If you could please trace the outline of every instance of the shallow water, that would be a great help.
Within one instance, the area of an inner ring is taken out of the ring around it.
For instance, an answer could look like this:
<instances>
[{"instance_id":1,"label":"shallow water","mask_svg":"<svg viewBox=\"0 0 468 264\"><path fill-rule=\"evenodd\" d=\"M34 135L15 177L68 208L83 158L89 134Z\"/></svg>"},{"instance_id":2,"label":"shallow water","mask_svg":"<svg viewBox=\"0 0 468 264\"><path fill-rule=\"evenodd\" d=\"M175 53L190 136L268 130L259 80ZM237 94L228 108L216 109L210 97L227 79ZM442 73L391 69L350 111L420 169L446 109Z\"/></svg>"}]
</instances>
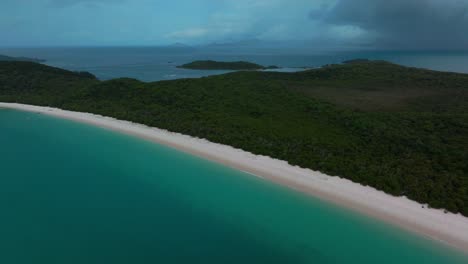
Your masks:
<instances>
[{"instance_id":1,"label":"shallow water","mask_svg":"<svg viewBox=\"0 0 468 264\"><path fill-rule=\"evenodd\" d=\"M47 263L273 263L468 263L468 257L443 245L406 232L394 227L276 185L244 173L153 143L91 126L37 114L8 110L0 110L0 263L30 264Z\"/></svg>"}]
</instances>

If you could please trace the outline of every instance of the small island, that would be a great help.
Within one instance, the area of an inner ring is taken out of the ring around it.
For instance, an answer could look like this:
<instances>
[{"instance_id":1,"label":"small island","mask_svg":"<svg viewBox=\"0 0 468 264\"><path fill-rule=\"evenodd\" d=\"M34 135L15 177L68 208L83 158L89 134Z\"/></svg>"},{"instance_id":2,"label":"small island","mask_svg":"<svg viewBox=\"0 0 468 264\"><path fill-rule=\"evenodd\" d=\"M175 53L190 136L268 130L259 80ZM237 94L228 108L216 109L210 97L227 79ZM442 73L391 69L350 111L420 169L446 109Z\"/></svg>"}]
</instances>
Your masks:
<instances>
[{"instance_id":1,"label":"small island","mask_svg":"<svg viewBox=\"0 0 468 264\"><path fill-rule=\"evenodd\" d=\"M46 61L44 60L35 58L21 57L13 57L2 55L0 55L0 61L23 61L32 62L41 63Z\"/></svg>"},{"instance_id":2,"label":"small island","mask_svg":"<svg viewBox=\"0 0 468 264\"><path fill-rule=\"evenodd\" d=\"M346 60L341 63L345 64L353 64L370 63L371 61L372 60L361 58L356 59Z\"/></svg>"},{"instance_id":3,"label":"small island","mask_svg":"<svg viewBox=\"0 0 468 264\"><path fill-rule=\"evenodd\" d=\"M267 66L267 67L257 64L249 62L242 61L232 62L223 62L208 60L201 61L196 61L182 65L176 67L180 68L196 70L259 70L276 69L280 68L276 66Z\"/></svg>"}]
</instances>

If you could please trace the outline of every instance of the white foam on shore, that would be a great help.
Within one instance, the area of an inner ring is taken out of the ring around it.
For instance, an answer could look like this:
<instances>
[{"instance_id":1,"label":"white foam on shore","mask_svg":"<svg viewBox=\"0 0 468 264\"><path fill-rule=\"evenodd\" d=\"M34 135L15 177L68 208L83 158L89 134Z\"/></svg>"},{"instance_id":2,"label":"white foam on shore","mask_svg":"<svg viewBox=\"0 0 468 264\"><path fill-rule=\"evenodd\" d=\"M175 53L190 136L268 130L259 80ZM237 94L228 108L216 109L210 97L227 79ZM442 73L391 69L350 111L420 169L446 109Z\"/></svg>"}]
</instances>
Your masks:
<instances>
[{"instance_id":1,"label":"white foam on shore","mask_svg":"<svg viewBox=\"0 0 468 264\"><path fill-rule=\"evenodd\" d=\"M319 172L290 165L286 162L265 156L256 155L233 147L210 142L206 140L130 122L93 114L68 111L54 108L11 103L0 103L0 108L7 108L25 111L40 113L94 125L135 136L173 147L179 150L209 159L268 180L284 185L319 198L402 227L406 229L445 243L462 250L468 252L468 218L460 214L446 213L442 210L430 209L423 205L403 197L395 197L373 188L355 183L349 180L337 177L332 177Z\"/></svg>"}]
</instances>

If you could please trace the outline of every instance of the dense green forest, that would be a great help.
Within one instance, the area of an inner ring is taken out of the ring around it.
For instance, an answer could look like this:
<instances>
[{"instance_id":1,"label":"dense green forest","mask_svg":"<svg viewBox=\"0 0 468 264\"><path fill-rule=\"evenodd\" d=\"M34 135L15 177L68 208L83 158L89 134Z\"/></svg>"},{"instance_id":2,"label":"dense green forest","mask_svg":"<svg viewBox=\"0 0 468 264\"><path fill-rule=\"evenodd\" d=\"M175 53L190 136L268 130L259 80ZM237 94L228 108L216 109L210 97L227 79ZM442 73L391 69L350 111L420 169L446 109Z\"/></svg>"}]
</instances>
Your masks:
<instances>
[{"instance_id":1,"label":"dense green forest","mask_svg":"<svg viewBox=\"0 0 468 264\"><path fill-rule=\"evenodd\" d=\"M215 142L231 145L257 154L268 155L298 165L372 186L394 195L403 195L436 208L442 208L468 216L468 75L409 68L381 61L363 61L347 64L331 65L318 69L292 73L244 71L196 79L185 79L147 83L125 78L101 82L89 73L77 73L28 62L0 62L0 101L26 103L94 113L132 121L208 139Z\"/></svg>"},{"instance_id":2,"label":"dense green forest","mask_svg":"<svg viewBox=\"0 0 468 264\"><path fill-rule=\"evenodd\" d=\"M279 68L276 66L270 66L266 67L258 64L242 61L232 62L221 62L209 60L203 61L196 61L179 66L177 67L180 68L190 69L197 70L256 70L275 69Z\"/></svg>"}]
</instances>

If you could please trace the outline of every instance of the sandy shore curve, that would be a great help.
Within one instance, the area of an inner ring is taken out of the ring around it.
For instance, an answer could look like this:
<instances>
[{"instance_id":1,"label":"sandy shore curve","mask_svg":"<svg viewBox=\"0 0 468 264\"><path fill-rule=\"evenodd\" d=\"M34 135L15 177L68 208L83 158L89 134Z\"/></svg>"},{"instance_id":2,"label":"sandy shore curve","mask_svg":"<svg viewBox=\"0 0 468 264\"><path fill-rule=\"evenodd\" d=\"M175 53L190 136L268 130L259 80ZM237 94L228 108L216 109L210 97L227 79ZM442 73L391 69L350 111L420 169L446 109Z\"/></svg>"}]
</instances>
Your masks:
<instances>
[{"instance_id":1,"label":"sandy shore curve","mask_svg":"<svg viewBox=\"0 0 468 264\"><path fill-rule=\"evenodd\" d=\"M321 199L364 214L442 242L468 253L468 218L460 214L446 213L442 210L430 209L423 205L403 197L395 197L370 187L361 185L342 178L329 176L319 172L290 165L285 161L257 155L225 145L210 142L206 140L130 122L88 113L68 111L54 108L12 103L0 103L0 108L6 108L39 113L93 125L135 136L172 147L178 150L208 159L289 187Z\"/></svg>"}]
</instances>

